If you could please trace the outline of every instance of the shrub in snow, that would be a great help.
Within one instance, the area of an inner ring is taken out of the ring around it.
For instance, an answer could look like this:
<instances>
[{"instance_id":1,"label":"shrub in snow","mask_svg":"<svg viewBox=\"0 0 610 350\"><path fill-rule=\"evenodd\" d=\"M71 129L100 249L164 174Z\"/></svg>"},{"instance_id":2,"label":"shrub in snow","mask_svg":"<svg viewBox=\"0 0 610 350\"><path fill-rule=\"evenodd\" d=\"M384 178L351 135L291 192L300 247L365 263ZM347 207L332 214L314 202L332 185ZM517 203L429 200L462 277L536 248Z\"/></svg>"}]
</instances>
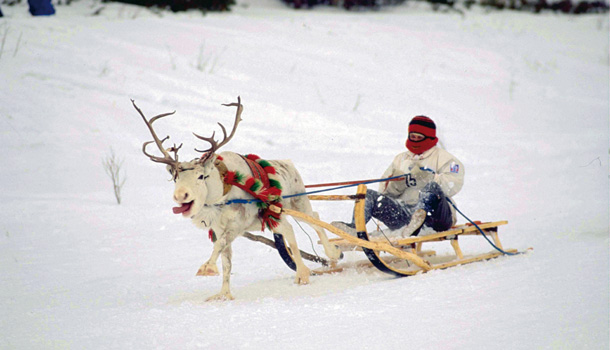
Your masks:
<instances>
[{"instance_id":1,"label":"shrub in snow","mask_svg":"<svg viewBox=\"0 0 610 350\"><path fill-rule=\"evenodd\" d=\"M606 2L597 0L591 1L585 0L575 3L570 0L558 0L554 1L540 0L463 0L459 1L453 0L423 0L431 5L433 10L455 11L464 14L461 8L469 9L474 5L478 5L487 8L501 10L506 9L533 12L539 13L544 10L552 11L570 14L599 13L607 12L609 8ZM286 4L297 9L305 7L310 8L317 5L340 6L349 10L353 9L378 8L382 6L403 4L407 0L281 0Z\"/></svg>"},{"instance_id":2,"label":"shrub in snow","mask_svg":"<svg viewBox=\"0 0 610 350\"><path fill-rule=\"evenodd\" d=\"M148 7L170 8L169 9L174 12L185 11L191 9L198 9L208 11L229 11L231 6L235 4L235 0L116 0L114 1Z\"/></svg>"}]
</instances>

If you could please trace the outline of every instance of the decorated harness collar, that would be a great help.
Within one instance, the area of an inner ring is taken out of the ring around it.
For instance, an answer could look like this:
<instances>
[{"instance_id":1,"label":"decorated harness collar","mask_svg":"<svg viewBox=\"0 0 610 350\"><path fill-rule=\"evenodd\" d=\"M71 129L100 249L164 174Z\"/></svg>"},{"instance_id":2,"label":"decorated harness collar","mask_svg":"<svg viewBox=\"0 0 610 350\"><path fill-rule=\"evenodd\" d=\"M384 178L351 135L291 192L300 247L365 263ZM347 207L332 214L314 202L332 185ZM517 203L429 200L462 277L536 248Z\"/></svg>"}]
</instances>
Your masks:
<instances>
[{"instance_id":1,"label":"decorated harness collar","mask_svg":"<svg viewBox=\"0 0 610 350\"><path fill-rule=\"evenodd\" d=\"M281 211L277 209L282 207L281 201L282 187L275 170L269 161L264 160L252 154L241 156L250 169L252 176L248 176L236 171L229 171L225 164L221 156L217 156L214 163L219 172L220 176L223 180L223 195L227 194L233 186L240 188L258 200L256 203L259 209L259 215L262 225L262 230L266 227L272 230L279 225Z\"/></svg>"}]
</instances>

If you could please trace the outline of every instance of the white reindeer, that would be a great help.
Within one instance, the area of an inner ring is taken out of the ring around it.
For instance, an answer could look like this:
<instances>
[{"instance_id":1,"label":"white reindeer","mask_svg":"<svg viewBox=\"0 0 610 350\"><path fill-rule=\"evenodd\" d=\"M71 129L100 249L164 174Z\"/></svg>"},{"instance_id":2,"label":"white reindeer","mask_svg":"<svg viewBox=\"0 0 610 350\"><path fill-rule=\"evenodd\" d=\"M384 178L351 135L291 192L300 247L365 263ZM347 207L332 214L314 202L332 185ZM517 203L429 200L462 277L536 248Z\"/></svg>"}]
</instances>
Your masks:
<instances>
[{"instance_id":1,"label":"white reindeer","mask_svg":"<svg viewBox=\"0 0 610 350\"><path fill-rule=\"evenodd\" d=\"M225 137L219 144L214 138L214 133L208 138L193 134L198 138L210 143L211 148L200 152L204 153L201 158L186 162L179 162L177 153L182 145L164 149L163 144L169 136L160 141L151 125L157 120L176 112L157 115L148 121L132 99L132 103L147 125L154 140L144 143L142 150L152 161L166 164L175 182L173 200L181 206L173 209L175 213L181 213L183 217L191 219L196 226L206 229L212 229L216 238L211 256L199 269L197 275L206 276L218 275L217 258L222 256L223 282L220 292L206 300L233 300L230 289L230 282L232 250L231 245L234 239L248 231L261 231L262 226L257 205L249 203L225 204L234 199L252 199L252 196L236 186L227 185L223 178L228 171L251 174L251 167L243 157L233 152L216 153L220 147L224 146L234 135L241 118L243 107L238 96L238 102L224 105L237 108L233 129L228 137L225 127L218 122ZM281 216L273 232L282 234L287 241L296 265L296 273L295 284L305 284L309 282L310 270L304 264L291 226L287 221L285 216ZM290 195L304 192L305 188L301 177L290 160L269 161L276 171L276 175L282 187L282 195ZM297 196L281 201L284 207L296 210L317 218L317 213L313 212L309 200L306 196ZM320 238L326 253L332 263L336 263L342 253L336 246L330 244L323 228L312 226ZM146 148L153 141L164 156L160 157L147 153ZM169 152L175 153L173 158Z\"/></svg>"}]
</instances>

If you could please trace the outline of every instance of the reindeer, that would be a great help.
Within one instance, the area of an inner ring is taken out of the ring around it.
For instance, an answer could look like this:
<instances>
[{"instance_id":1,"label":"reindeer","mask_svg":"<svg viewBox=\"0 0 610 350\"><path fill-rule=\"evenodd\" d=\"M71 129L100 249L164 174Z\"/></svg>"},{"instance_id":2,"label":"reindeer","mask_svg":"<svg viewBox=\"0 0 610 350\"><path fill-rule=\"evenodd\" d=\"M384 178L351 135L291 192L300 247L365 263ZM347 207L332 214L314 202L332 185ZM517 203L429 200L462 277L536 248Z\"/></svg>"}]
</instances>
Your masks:
<instances>
[{"instance_id":1,"label":"reindeer","mask_svg":"<svg viewBox=\"0 0 610 350\"><path fill-rule=\"evenodd\" d=\"M219 123L224 138L219 142L214 139L215 132L209 137L203 137L193 133L198 139L209 142L210 148L203 150L194 149L203 154L200 158L185 162L178 161L178 152L182 145L164 149L163 144L170 136L160 140L152 126L154 122L175 112L160 114L148 120L132 99L133 106L142 117L154 140L143 143L142 152L154 162L165 164L175 183L173 199L179 206L173 209L175 213L191 220L198 227L212 230L216 237L210 258L198 269L197 276L218 276L217 259L221 256L223 276L222 286L220 292L206 300L234 300L230 288L230 281L232 252L231 245L234 239L248 231L261 231L262 226L257 205L249 203L235 203L235 199L252 199L253 197L240 188L226 183L225 178L229 171L250 174L252 170L245 158L234 152L217 153L220 148L228 143L234 135L241 118L243 106L239 97L237 103L223 104L229 107L237 107L233 129L227 137L226 127ZM296 266L295 284L305 284L309 282L310 270L304 264L291 226L287 221L285 216L280 216L272 232L282 234L287 241L292 253ZM303 193L305 189L302 178L290 160L268 161L275 168L277 180L281 183L282 195ZM296 196L281 201L284 207L296 210L317 218L318 214L313 211L307 196ZM317 233L331 262L336 263L342 253L336 246L330 244L323 228L311 225ZM146 149L153 141L163 155L162 157L149 154Z\"/></svg>"}]
</instances>

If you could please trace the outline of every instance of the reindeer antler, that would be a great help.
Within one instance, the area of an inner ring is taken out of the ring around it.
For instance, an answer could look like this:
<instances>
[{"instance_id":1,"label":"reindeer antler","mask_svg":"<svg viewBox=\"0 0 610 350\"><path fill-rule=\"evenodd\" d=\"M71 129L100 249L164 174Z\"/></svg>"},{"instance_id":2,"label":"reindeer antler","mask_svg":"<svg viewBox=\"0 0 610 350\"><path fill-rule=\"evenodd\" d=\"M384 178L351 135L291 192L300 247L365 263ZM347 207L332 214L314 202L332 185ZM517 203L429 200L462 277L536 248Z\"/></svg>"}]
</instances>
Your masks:
<instances>
[{"instance_id":1,"label":"reindeer antler","mask_svg":"<svg viewBox=\"0 0 610 350\"><path fill-rule=\"evenodd\" d=\"M223 140L219 143L214 139L215 133L214 131L211 137L204 137L193 133L196 137L211 144L210 148L203 150L194 149L198 152L204 153L201 159L201 162L204 162L210 158L218 149L226 144L231 140L235 133L238 125L241 120L241 115L243 108L240 97L238 95L237 99L237 103L223 104L224 106L233 107L237 107L237 109L234 124L231 133L227 137L227 132L225 127L220 123L218 123L222 130L223 134Z\"/></svg>"},{"instance_id":2,"label":"reindeer antler","mask_svg":"<svg viewBox=\"0 0 610 350\"><path fill-rule=\"evenodd\" d=\"M174 114L175 112L160 114L148 120L146 118L142 111L138 108L133 99L131 101L134 107L142 117L150 132L154 140L143 143L142 149L143 153L147 156L154 162L170 165L173 169L174 179L177 177L178 171L178 151L183 145L177 146L175 145L166 150L163 146L163 142L169 139L169 135L161 140L157 136L152 125L158 119ZM164 156L160 157L149 154L146 150L147 146L153 142L155 143ZM169 152L174 152L174 157L171 156Z\"/></svg>"}]
</instances>

